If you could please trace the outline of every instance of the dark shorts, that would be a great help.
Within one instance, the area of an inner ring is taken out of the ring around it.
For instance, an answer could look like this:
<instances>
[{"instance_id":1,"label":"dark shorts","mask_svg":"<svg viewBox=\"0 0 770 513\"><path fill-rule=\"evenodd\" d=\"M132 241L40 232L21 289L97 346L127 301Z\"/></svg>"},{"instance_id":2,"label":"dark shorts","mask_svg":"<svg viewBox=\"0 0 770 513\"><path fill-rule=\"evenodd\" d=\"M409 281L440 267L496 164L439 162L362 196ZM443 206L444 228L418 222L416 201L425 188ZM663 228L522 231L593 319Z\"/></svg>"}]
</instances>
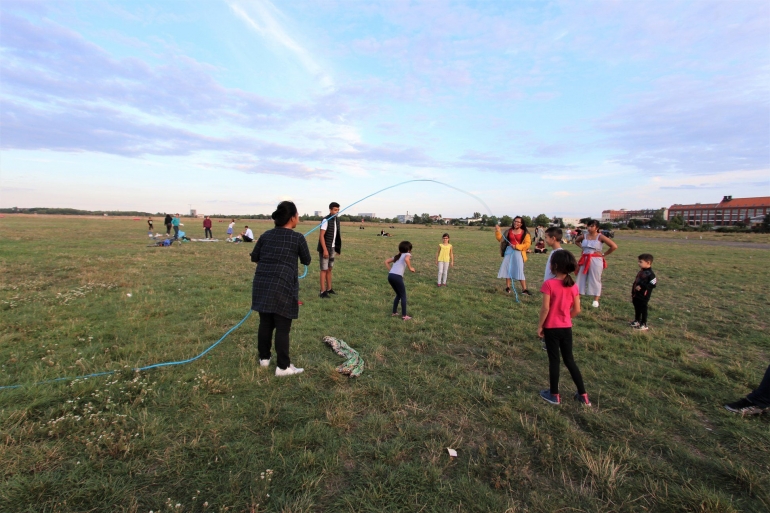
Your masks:
<instances>
[{"instance_id":1,"label":"dark shorts","mask_svg":"<svg viewBox=\"0 0 770 513\"><path fill-rule=\"evenodd\" d=\"M324 258L322 253L319 252L320 271L324 271L331 270L334 265L334 252L330 253L329 258Z\"/></svg>"}]
</instances>

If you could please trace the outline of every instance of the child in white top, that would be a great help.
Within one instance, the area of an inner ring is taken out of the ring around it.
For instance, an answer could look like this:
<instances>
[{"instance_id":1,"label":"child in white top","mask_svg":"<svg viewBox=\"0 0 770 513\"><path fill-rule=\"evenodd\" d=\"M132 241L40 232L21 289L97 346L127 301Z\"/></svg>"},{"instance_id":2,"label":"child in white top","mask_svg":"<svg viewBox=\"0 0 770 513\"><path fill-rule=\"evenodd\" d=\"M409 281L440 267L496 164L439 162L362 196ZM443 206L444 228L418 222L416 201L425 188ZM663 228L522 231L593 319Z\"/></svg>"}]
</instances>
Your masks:
<instances>
[{"instance_id":1,"label":"child in white top","mask_svg":"<svg viewBox=\"0 0 770 513\"><path fill-rule=\"evenodd\" d=\"M546 263L544 278L544 282L550 279L556 278L556 275L552 272L551 265L551 260L555 252L563 249L560 244L563 234L561 229L557 227L550 227L545 232L545 242L552 250Z\"/></svg>"},{"instance_id":2,"label":"child in white top","mask_svg":"<svg viewBox=\"0 0 770 513\"><path fill-rule=\"evenodd\" d=\"M392 316L396 316L399 301L401 302L402 314L402 318L404 321L412 319L407 314L407 298L403 275L407 267L414 273L415 271L411 264L411 256L412 244L407 241L402 241L399 245L399 254L385 261L385 265L389 270L388 281L394 290L396 294L393 304L393 309Z\"/></svg>"}]
</instances>

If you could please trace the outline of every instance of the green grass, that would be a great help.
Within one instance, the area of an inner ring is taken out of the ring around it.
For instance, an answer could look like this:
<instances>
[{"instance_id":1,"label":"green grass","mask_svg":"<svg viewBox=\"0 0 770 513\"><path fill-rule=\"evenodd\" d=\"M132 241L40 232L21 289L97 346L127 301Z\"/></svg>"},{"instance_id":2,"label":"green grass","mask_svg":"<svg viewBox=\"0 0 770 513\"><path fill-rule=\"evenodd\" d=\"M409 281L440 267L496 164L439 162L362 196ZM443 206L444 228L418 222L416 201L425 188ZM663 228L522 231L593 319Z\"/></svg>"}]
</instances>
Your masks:
<instances>
[{"instance_id":1,"label":"green grass","mask_svg":"<svg viewBox=\"0 0 770 513\"><path fill-rule=\"evenodd\" d=\"M570 401L555 409L536 394L547 385L547 359L535 335L539 297L514 301L495 277L501 260L492 230L449 228L458 264L449 273L449 287L436 289L434 256L443 228L396 226L393 239L375 237L379 229L344 227L344 250L334 273L335 299L319 300L317 261L301 285L302 308L292 331L291 359L306 372L298 377L278 378L257 364L256 337L256 315L207 356L192 364L133 375L132 367L193 356L215 341L249 311L253 268L248 256L251 245L191 243L170 248L148 248L144 223L121 218L7 217L0 220L0 386L118 369L115 376L0 391L0 511L176 511L437 511L767 511L770 506L770 415L744 419L726 412L721 404L740 398L757 385L769 361L767 250L671 243L665 239L617 241L620 249L608 258L602 307L594 311L586 300L575 326L575 353L595 407L583 410ZM639 252L653 252L659 284L650 305L651 332L637 333L626 327L633 311L628 295ZM389 317L392 295L382 261L394 254L401 239L411 240L417 274L406 276L412 322ZM367 364L362 377L350 380L335 371L341 360L320 341L325 334L343 339L360 352ZM525 268L531 290L540 288L545 257L532 255ZM187 232L202 231L199 220L185 220ZM569 396L573 385L563 369L563 394ZM446 447L458 449L459 458L449 459ZM221 236L227 225L215 223L214 233ZM257 235L270 226L254 221Z\"/></svg>"}]
</instances>

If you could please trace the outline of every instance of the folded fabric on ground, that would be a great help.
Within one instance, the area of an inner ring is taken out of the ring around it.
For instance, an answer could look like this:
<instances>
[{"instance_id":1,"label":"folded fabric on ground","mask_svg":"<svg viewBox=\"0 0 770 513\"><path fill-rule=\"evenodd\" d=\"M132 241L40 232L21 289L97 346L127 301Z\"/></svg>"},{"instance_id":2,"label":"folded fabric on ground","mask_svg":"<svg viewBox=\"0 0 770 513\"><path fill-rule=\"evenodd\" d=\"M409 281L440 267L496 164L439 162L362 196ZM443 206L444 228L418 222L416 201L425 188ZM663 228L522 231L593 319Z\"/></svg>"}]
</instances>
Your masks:
<instances>
[{"instance_id":1,"label":"folded fabric on ground","mask_svg":"<svg viewBox=\"0 0 770 513\"><path fill-rule=\"evenodd\" d=\"M219 239L197 239L193 238L189 240L195 242L219 242Z\"/></svg>"},{"instance_id":2,"label":"folded fabric on ground","mask_svg":"<svg viewBox=\"0 0 770 513\"><path fill-rule=\"evenodd\" d=\"M337 367L337 371L351 377L357 377L361 375L364 369L364 362L356 350L352 349L347 343L342 340L329 336L324 336L323 341L331 347L335 353L342 357L346 358L346 361L341 365Z\"/></svg>"}]
</instances>

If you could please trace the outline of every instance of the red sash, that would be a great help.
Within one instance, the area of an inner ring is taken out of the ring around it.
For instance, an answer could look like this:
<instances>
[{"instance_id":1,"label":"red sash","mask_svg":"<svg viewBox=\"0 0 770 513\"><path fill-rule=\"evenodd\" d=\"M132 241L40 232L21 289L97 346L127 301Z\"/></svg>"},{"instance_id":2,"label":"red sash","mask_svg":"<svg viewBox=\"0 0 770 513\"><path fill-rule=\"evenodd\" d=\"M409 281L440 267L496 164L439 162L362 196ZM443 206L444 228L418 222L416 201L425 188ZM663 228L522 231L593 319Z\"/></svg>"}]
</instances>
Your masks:
<instances>
[{"instance_id":1,"label":"red sash","mask_svg":"<svg viewBox=\"0 0 770 513\"><path fill-rule=\"evenodd\" d=\"M596 252L594 253L588 253L590 254L583 253L580 258L578 262L579 267L585 264L585 268L583 270L583 274L587 274L591 264L591 260L594 258L602 258L603 264L603 269L606 269L607 265L606 261L601 253Z\"/></svg>"}]
</instances>

